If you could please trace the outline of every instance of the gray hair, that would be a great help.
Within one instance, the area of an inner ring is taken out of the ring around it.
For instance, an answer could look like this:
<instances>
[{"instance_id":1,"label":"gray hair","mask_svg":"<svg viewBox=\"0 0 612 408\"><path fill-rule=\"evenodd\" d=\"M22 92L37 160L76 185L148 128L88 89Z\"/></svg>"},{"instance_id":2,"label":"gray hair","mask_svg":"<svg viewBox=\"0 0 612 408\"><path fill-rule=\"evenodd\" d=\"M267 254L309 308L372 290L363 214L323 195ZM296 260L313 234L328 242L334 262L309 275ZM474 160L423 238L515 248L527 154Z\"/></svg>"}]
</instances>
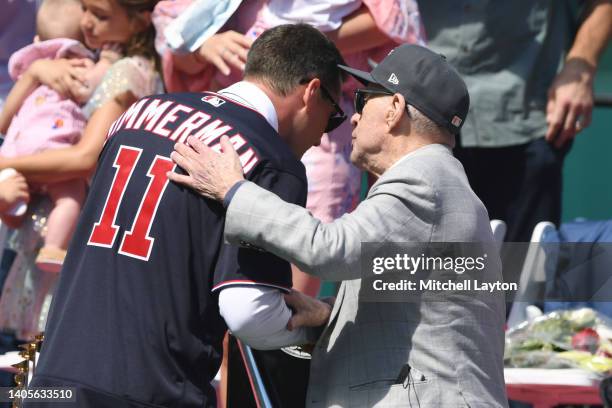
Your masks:
<instances>
[{"instance_id":1,"label":"gray hair","mask_svg":"<svg viewBox=\"0 0 612 408\"><path fill-rule=\"evenodd\" d=\"M420 111L412 105L408 104L407 107L407 112L412 122L412 126L417 133L422 135L439 137L446 138L450 138L452 135L448 130L434 122Z\"/></svg>"}]
</instances>

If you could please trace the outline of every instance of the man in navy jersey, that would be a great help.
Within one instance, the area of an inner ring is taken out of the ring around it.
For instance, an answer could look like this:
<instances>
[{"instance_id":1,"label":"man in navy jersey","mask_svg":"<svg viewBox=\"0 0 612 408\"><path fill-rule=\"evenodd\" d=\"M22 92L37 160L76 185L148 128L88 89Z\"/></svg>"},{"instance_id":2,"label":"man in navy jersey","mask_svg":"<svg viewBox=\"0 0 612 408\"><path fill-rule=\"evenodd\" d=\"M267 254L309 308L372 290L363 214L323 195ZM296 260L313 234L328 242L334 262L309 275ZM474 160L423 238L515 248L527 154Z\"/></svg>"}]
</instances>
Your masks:
<instances>
[{"instance_id":1,"label":"man in navy jersey","mask_svg":"<svg viewBox=\"0 0 612 408\"><path fill-rule=\"evenodd\" d=\"M210 146L217 146L220 138L227 135L238 153L247 178L293 203L305 205L307 187L304 168L299 159L310 146L318 143L323 132L338 126L345 117L337 104L342 78L336 64L343 62L336 47L315 29L303 24L280 26L262 34L251 47L245 70L245 80L216 93L154 95L136 102L112 125L76 233L70 246L48 320L42 352L31 387L75 387L77 402L46 403L54 407L216 407L215 393L210 384L220 365L221 341L226 328L257 349L272 349L315 340L308 329L286 330L292 313L282 298L291 287L290 264L257 248L239 248L223 244L224 207L168 181L167 172L180 171L169 157L175 144L192 136ZM312 300L322 311L319 325L328 318L329 307ZM29 402L25 406L44 406L43 402Z\"/></svg>"}]
</instances>

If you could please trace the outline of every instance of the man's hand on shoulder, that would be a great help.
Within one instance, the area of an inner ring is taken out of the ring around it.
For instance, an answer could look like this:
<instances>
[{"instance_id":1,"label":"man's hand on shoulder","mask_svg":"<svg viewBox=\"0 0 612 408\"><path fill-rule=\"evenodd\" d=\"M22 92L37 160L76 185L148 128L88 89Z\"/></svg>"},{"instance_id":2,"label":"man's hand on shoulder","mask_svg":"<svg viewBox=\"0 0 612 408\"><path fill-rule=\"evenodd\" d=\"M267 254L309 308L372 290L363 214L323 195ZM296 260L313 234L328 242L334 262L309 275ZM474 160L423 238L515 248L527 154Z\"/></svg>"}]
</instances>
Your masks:
<instances>
[{"instance_id":1,"label":"man's hand on shoulder","mask_svg":"<svg viewBox=\"0 0 612 408\"><path fill-rule=\"evenodd\" d=\"M286 304L293 310L293 314L287 325L287 330L294 330L300 327L317 327L325 325L329 319L331 313L333 301L324 300L319 300L294 290L289 293L284 295Z\"/></svg>"},{"instance_id":2,"label":"man's hand on shoulder","mask_svg":"<svg viewBox=\"0 0 612 408\"><path fill-rule=\"evenodd\" d=\"M243 173L239 157L227 136L222 136L220 143L220 151L216 151L193 137L189 137L186 144L180 143L175 144L175 150L171 155L172 160L187 172L187 176L170 171L167 175L170 180L195 190L201 195L222 202L229 190L239 181L244 180Z\"/></svg>"}]
</instances>

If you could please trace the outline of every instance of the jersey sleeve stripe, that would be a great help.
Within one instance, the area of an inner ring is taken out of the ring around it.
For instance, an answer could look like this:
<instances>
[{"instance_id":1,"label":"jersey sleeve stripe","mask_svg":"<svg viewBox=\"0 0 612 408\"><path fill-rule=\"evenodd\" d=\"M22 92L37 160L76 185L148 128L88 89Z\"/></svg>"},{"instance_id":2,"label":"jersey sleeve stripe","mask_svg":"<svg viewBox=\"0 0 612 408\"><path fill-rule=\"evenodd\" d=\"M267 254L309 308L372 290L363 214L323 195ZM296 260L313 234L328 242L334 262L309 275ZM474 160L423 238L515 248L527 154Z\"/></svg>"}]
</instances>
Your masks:
<instances>
[{"instance_id":1,"label":"jersey sleeve stripe","mask_svg":"<svg viewBox=\"0 0 612 408\"><path fill-rule=\"evenodd\" d=\"M257 285L275 288L286 292L290 292L291 288L274 284L263 282L248 280L230 280L224 281L219 283L212 288L212 292L216 291L223 288L231 286L253 285Z\"/></svg>"}]
</instances>

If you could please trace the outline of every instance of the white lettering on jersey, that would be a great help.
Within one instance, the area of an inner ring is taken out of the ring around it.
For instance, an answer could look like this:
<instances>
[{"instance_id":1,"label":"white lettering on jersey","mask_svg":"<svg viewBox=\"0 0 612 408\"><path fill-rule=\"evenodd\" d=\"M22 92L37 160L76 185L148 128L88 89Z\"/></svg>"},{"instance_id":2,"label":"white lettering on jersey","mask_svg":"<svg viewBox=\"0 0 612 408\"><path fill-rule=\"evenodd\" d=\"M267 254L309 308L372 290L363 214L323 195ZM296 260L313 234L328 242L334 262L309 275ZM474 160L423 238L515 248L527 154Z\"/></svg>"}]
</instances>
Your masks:
<instances>
[{"instance_id":1,"label":"white lettering on jersey","mask_svg":"<svg viewBox=\"0 0 612 408\"><path fill-rule=\"evenodd\" d=\"M201 127L210 119L210 115L200 111L196 111L196 112L188 117L170 136L170 140L176 141L180 143L184 143L188 137L192 135L192 132Z\"/></svg>"},{"instance_id":2,"label":"white lettering on jersey","mask_svg":"<svg viewBox=\"0 0 612 408\"><path fill-rule=\"evenodd\" d=\"M216 119L197 132L194 136L205 143L205 144L210 145L217 139L218 139L229 131L233 129L231 125L226 125L220 120Z\"/></svg>"},{"instance_id":3,"label":"white lettering on jersey","mask_svg":"<svg viewBox=\"0 0 612 408\"><path fill-rule=\"evenodd\" d=\"M170 101L163 102L159 99L145 98L134 104L113 123L108 133L108 137L122 128L146 130L156 135L181 143L185 143L188 137L192 136L197 138L216 151L220 151L219 139L225 135L229 137L234 149L238 152L241 164L245 173L251 170L260 160L254 149L247 146L247 140L239 133L228 135L234 128L219 119L213 118L209 114L196 110L192 107ZM181 119L186 114L190 114L178 126L174 131L165 127L169 124Z\"/></svg>"},{"instance_id":4,"label":"white lettering on jersey","mask_svg":"<svg viewBox=\"0 0 612 408\"><path fill-rule=\"evenodd\" d=\"M157 135L159 136L168 137L172 131L164 127L168 124L175 122L178 118L177 114L180 112L190 113L194 109L190 107L180 104L173 108L165 115L160 119L156 127L151 131Z\"/></svg>"},{"instance_id":5,"label":"white lettering on jersey","mask_svg":"<svg viewBox=\"0 0 612 408\"><path fill-rule=\"evenodd\" d=\"M145 129L150 132L156 124L160 118L165 112L173 103L172 101L167 101L160 104L161 100L155 98L144 110L139 116L133 125L133 129L142 129L142 125L146 123Z\"/></svg>"}]
</instances>

